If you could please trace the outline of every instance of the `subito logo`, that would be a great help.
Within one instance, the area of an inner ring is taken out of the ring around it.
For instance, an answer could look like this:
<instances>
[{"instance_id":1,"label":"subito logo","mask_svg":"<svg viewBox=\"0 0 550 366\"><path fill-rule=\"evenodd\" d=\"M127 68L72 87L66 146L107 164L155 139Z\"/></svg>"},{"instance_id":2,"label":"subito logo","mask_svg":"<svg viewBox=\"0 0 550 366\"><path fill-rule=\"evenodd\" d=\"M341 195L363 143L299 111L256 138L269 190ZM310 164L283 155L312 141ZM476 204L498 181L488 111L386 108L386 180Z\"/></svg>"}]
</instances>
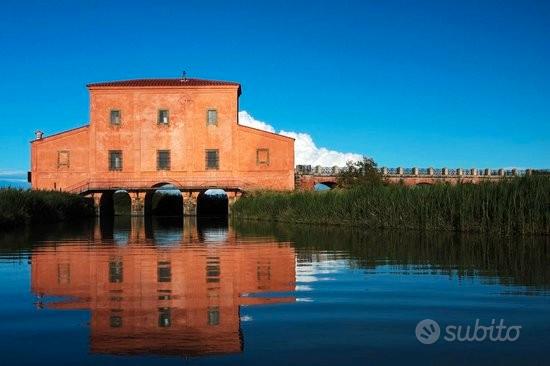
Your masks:
<instances>
[{"instance_id":1,"label":"subito logo","mask_svg":"<svg viewBox=\"0 0 550 366\"><path fill-rule=\"evenodd\" d=\"M422 343L427 345L435 343L439 339L440 335L440 328L439 324L435 321L431 319L424 319L417 324L415 331L417 340Z\"/></svg>"}]
</instances>

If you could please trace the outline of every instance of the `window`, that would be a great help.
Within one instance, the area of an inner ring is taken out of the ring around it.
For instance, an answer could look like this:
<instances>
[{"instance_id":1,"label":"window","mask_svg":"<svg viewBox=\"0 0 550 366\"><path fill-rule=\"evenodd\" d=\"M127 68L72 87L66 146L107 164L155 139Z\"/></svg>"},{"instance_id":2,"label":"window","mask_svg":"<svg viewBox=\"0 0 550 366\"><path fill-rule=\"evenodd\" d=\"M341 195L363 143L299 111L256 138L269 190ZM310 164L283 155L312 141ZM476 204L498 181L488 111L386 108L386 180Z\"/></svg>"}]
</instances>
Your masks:
<instances>
[{"instance_id":1,"label":"window","mask_svg":"<svg viewBox=\"0 0 550 366\"><path fill-rule=\"evenodd\" d=\"M58 264L58 284L70 284L70 264L68 263L61 263L63 264Z\"/></svg>"},{"instance_id":2,"label":"window","mask_svg":"<svg viewBox=\"0 0 550 366\"><path fill-rule=\"evenodd\" d=\"M171 325L171 309L166 307L163 307L158 309L159 313L158 324L159 327L170 327Z\"/></svg>"},{"instance_id":3,"label":"window","mask_svg":"<svg viewBox=\"0 0 550 366\"><path fill-rule=\"evenodd\" d=\"M206 282L209 283L216 283L220 282L221 267L220 266L220 258L216 256L210 256L212 257L207 257L206 274Z\"/></svg>"},{"instance_id":4,"label":"window","mask_svg":"<svg viewBox=\"0 0 550 366\"><path fill-rule=\"evenodd\" d=\"M58 159L57 164L58 162L58 168L60 168L64 167L68 168L70 164L70 155L69 151L58 151Z\"/></svg>"},{"instance_id":5,"label":"window","mask_svg":"<svg viewBox=\"0 0 550 366\"><path fill-rule=\"evenodd\" d=\"M169 261L159 261L157 266L158 278L158 282L171 282L171 262Z\"/></svg>"},{"instance_id":6,"label":"window","mask_svg":"<svg viewBox=\"0 0 550 366\"><path fill-rule=\"evenodd\" d=\"M157 153L157 170L170 170L170 150L158 150Z\"/></svg>"},{"instance_id":7,"label":"window","mask_svg":"<svg viewBox=\"0 0 550 366\"><path fill-rule=\"evenodd\" d=\"M171 298L171 290L166 290L160 289L162 290L158 290L158 300L170 300Z\"/></svg>"},{"instance_id":8,"label":"window","mask_svg":"<svg viewBox=\"0 0 550 366\"><path fill-rule=\"evenodd\" d=\"M216 109L209 109L207 112L207 125L217 125L217 120L218 118Z\"/></svg>"},{"instance_id":9,"label":"window","mask_svg":"<svg viewBox=\"0 0 550 366\"><path fill-rule=\"evenodd\" d=\"M158 124L165 124L165 125L169 124L169 110L164 109L160 109L158 112L158 121L157 119Z\"/></svg>"},{"instance_id":10,"label":"window","mask_svg":"<svg viewBox=\"0 0 550 366\"><path fill-rule=\"evenodd\" d=\"M122 169L122 151L120 150L110 150L109 153L109 170L112 171L121 171Z\"/></svg>"},{"instance_id":11,"label":"window","mask_svg":"<svg viewBox=\"0 0 550 366\"><path fill-rule=\"evenodd\" d=\"M119 259L112 259L109 263L109 282L112 283L121 283L123 280L123 262Z\"/></svg>"},{"instance_id":12,"label":"window","mask_svg":"<svg viewBox=\"0 0 550 366\"><path fill-rule=\"evenodd\" d=\"M211 307L209 308L208 309L208 325L219 325L220 320L220 316L219 307Z\"/></svg>"},{"instance_id":13,"label":"window","mask_svg":"<svg viewBox=\"0 0 550 366\"><path fill-rule=\"evenodd\" d=\"M113 328L118 328L122 327L122 317L119 315L111 315L110 318L110 327Z\"/></svg>"},{"instance_id":14,"label":"window","mask_svg":"<svg viewBox=\"0 0 550 366\"><path fill-rule=\"evenodd\" d=\"M206 150L206 169L212 169L216 170L219 169L219 151L216 149L210 149Z\"/></svg>"},{"instance_id":15,"label":"window","mask_svg":"<svg viewBox=\"0 0 550 366\"><path fill-rule=\"evenodd\" d=\"M121 121L121 111L119 110L111 110L110 113L110 123L113 125L120 125Z\"/></svg>"},{"instance_id":16,"label":"window","mask_svg":"<svg viewBox=\"0 0 550 366\"><path fill-rule=\"evenodd\" d=\"M257 149L256 160L257 165L269 165L269 149L261 148L262 149Z\"/></svg>"}]
</instances>

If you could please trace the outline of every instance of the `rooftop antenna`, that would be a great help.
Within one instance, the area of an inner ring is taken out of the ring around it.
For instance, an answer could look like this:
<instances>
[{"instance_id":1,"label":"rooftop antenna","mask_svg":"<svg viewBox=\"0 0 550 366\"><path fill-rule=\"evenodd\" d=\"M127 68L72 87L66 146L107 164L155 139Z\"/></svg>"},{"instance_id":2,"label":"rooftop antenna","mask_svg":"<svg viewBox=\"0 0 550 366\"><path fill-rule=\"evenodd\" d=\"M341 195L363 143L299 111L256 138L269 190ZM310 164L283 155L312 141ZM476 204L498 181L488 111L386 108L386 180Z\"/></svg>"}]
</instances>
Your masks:
<instances>
[{"instance_id":1,"label":"rooftop antenna","mask_svg":"<svg viewBox=\"0 0 550 366\"><path fill-rule=\"evenodd\" d=\"M187 81L187 76L186 76L187 74L185 70L182 72L181 82L182 81Z\"/></svg>"}]
</instances>

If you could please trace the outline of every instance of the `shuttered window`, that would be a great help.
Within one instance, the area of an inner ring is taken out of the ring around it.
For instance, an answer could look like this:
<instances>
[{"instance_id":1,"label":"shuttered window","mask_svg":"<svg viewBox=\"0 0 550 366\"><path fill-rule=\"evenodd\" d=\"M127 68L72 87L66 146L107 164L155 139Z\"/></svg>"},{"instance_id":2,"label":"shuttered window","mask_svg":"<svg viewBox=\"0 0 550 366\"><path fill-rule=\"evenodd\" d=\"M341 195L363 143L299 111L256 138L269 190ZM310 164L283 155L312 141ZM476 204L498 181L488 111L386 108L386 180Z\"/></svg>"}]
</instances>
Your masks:
<instances>
[{"instance_id":1,"label":"shuttered window","mask_svg":"<svg viewBox=\"0 0 550 366\"><path fill-rule=\"evenodd\" d=\"M171 159L170 158L170 150L158 150L157 153L157 170L170 170Z\"/></svg>"},{"instance_id":2,"label":"shuttered window","mask_svg":"<svg viewBox=\"0 0 550 366\"><path fill-rule=\"evenodd\" d=\"M206 150L205 158L206 162L206 169L212 169L216 170L219 169L219 151L216 149L210 149Z\"/></svg>"},{"instance_id":3,"label":"shuttered window","mask_svg":"<svg viewBox=\"0 0 550 366\"><path fill-rule=\"evenodd\" d=\"M218 119L217 110L215 109L209 109L207 112L207 125L217 125Z\"/></svg>"},{"instance_id":4,"label":"shuttered window","mask_svg":"<svg viewBox=\"0 0 550 366\"><path fill-rule=\"evenodd\" d=\"M169 110L165 109L162 109L158 111L158 121L157 119L158 124L169 124Z\"/></svg>"},{"instance_id":5,"label":"shuttered window","mask_svg":"<svg viewBox=\"0 0 550 366\"><path fill-rule=\"evenodd\" d=\"M121 111L119 110L111 110L110 113L110 123L113 125L120 125L121 121Z\"/></svg>"},{"instance_id":6,"label":"shuttered window","mask_svg":"<svg viewBox=\"0 0 550 366\"><path fill-rule=\"evenodd\" d=\"M112 171L121 171L122 169L122 151L120 150L110 150L109 153L109 170Z\"/></svg>"}]
</instances>

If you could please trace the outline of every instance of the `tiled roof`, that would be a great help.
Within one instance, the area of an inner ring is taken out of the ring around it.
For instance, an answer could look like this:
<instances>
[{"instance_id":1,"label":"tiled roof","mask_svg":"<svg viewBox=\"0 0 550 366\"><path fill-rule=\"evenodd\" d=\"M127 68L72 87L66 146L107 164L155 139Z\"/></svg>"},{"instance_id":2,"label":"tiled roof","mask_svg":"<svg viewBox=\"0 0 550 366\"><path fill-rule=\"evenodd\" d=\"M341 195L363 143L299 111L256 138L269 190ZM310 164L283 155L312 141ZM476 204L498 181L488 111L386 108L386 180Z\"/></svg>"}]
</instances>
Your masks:
<instances>
[{"instance_id":1,"label":"tiled roof","mask_svg":"<svg viewBox=\"0 0 550 366\"><path fill-rule=\"evenodd\" d=\"M240 84L235 82L212 80L189 78L181 79L183 78L171 78L167 79L138 79L114 81L100 82L87 84L87 87L174 87L189 86L193 87L200 86L239 86L240 89Z\"/></svg>"}]
</instances>

